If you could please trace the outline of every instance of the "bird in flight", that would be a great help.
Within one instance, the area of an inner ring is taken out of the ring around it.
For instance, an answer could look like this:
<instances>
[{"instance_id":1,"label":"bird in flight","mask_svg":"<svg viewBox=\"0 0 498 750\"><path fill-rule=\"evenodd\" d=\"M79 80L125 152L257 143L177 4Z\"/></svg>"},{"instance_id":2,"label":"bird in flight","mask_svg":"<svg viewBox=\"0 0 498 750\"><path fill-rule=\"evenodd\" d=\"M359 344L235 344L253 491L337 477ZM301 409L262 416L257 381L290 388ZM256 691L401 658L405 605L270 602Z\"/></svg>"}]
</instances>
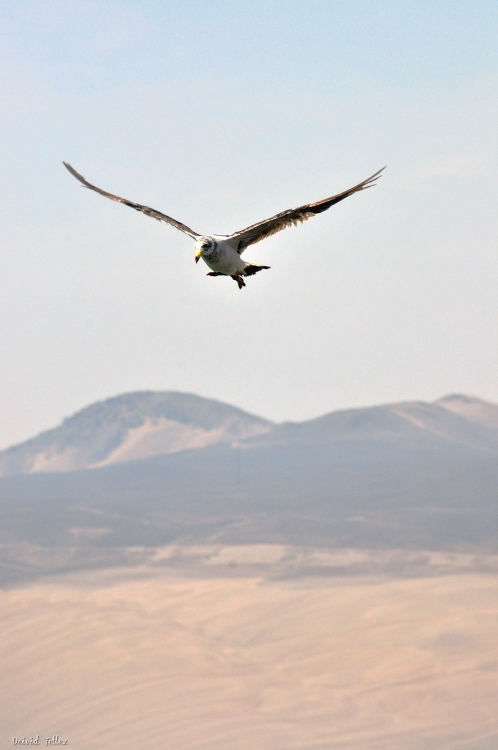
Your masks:
<instances>
[{"instance_id":1,"label":"bird in flight","mask_svg":"<svg viewBox=\"0 0 498 750\"><path fill-rule=\"evenodd\" d=\"M385 167L358 184L345 191L323 200L284 211L272 217L229 235L202 235L194 231L184 224L161 212L107 192L91 184L68 163L62 162L68 171L86 187L114 201L122 203L159 221L164 221L188 235L195 240L195 262L202 258L210 269L208 276L229 276L237 282L239 289L245 286L244 278L270 267L244 262L241 256L247 247L293 225L297 225L320 213L353 194L373 186Z\"/></svg>"}]
</instances>

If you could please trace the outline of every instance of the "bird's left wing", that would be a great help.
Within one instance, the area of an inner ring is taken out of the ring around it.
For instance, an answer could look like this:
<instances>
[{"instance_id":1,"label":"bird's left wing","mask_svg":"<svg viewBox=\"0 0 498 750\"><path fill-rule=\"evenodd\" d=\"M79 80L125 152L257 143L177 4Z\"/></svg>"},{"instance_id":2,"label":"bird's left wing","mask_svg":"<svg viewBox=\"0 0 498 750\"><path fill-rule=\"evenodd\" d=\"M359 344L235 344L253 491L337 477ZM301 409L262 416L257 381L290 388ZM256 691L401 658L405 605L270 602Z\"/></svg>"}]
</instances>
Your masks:
<instances>
[{"instance_id":1,"label":"bird's left wing","mask_svg":"<svg viewBox=\"0 0 498 750\"><path fill-rule=\"evenodd\" d=\"M249 245L254 244L293 225L297 225L326 210L335 204L355 193L373 186L385 167L373 175L352 188L324 200L308 204L282 212L268 219L241 230L230 235L234 248L241 254Z\"/></svg>"},{"instance_id":2,"label":"bird's left wing","mask_svg":"<svg viewBox=\"0 0 498 750\"><path fill-rule=\"evenodd\" d=\"M114 201L124 204L157 220L166 222L193 238L197 239L201 236L182 223L156 210L109 193L91 184L68 163L63 162L64 165L73 176L81 182L83 186L92 190Z\"/></svg>"}]
</instances>

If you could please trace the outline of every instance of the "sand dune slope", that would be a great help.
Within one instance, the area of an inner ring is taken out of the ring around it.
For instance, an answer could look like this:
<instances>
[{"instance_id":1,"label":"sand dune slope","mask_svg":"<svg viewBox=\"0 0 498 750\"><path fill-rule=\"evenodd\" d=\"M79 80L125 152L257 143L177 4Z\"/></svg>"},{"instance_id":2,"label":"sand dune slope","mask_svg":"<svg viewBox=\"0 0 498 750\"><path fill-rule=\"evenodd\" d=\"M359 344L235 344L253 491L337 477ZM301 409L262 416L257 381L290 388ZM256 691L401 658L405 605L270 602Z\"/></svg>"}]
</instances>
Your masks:
<instances>
[{"instance_id":1,"label":"sand dune slope","mask_svg":"<svg viewBox=\"0 0 498 750\"><path fill-rule=\"evenodd\" d=\"M498 744L498 576L474 574L404 580L319 577L281 580L243 576L235 569L224 576L199 576L147 569L140 572L87 573L1 593L1 747L11 746L14 738L58 736L73 750L163 748L186 750L324 750L328 749L388 750L493 750Z\"/></svg>"}]
</instances>

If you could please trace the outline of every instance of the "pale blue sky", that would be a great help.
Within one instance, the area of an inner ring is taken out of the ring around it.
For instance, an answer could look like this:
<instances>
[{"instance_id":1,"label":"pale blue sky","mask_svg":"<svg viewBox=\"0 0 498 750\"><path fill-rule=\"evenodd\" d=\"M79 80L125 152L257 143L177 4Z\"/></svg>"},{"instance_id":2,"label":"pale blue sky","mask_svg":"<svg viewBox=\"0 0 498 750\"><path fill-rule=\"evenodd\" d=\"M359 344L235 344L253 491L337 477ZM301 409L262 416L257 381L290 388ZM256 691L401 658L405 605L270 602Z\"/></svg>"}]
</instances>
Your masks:
<instances>
[{"instance_id":1,"label":"pale blue sky","mask_svg":"<svg viewBox=\"0 0 498 750\"><path fill-rule=\"evenodd\" d=\"M498 6L493 2L143 2L43 1L0 4L0 83L2 242L0 448L24 439L95 400L138 389L174 389L217 398L277 420L308 418L334 409L405 399L432 400L448 392L465 392L498 401L497 50ZM377 188L351 198L321 216L247 250L247 258L273 267L251 279L241 293L230 279L207 278L187 236L80 188L60 164L64 158L99 186L164 211L200 231L228 233L290 207L343 190L388 164Z\"/></svg>"}]
</instances>

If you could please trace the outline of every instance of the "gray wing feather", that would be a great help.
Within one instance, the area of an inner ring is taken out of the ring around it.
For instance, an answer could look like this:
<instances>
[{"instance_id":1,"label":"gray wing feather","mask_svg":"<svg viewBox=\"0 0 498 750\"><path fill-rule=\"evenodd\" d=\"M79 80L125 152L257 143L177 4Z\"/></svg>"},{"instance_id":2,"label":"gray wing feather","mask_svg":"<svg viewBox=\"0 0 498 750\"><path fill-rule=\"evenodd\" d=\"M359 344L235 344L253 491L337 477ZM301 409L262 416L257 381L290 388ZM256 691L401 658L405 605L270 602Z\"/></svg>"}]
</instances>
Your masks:
<instances>
[{"instance_id":1,"label":"gray wing feather","mask_svg":"<svg viewBox=\"0 0 498 750\"><path fill-rule=\"evenodd\" d=\"M326 210L335 204L355 193L373 186L385 167L352 188L324 200L308 204L282 212L268 219L250 226L229 236L240 255L249 245L256 243L293 225L304 222L310 218Z\"/></svg>"},{"instance_id":2,"label":"gray wing feather","mask_svg":"<svg viewBox=\"0 0 498 750\"><path fill-rule=\"evenodd\" d=\"M193 238L198 239L200 235L182 223L156 210L109 193L91 184L68 163L63 162L64 165L73 176L81 182L83 186L96 192L116 202L122 203L159 221L163 221L169 224Z\"/></svg>"}]
</instances>

